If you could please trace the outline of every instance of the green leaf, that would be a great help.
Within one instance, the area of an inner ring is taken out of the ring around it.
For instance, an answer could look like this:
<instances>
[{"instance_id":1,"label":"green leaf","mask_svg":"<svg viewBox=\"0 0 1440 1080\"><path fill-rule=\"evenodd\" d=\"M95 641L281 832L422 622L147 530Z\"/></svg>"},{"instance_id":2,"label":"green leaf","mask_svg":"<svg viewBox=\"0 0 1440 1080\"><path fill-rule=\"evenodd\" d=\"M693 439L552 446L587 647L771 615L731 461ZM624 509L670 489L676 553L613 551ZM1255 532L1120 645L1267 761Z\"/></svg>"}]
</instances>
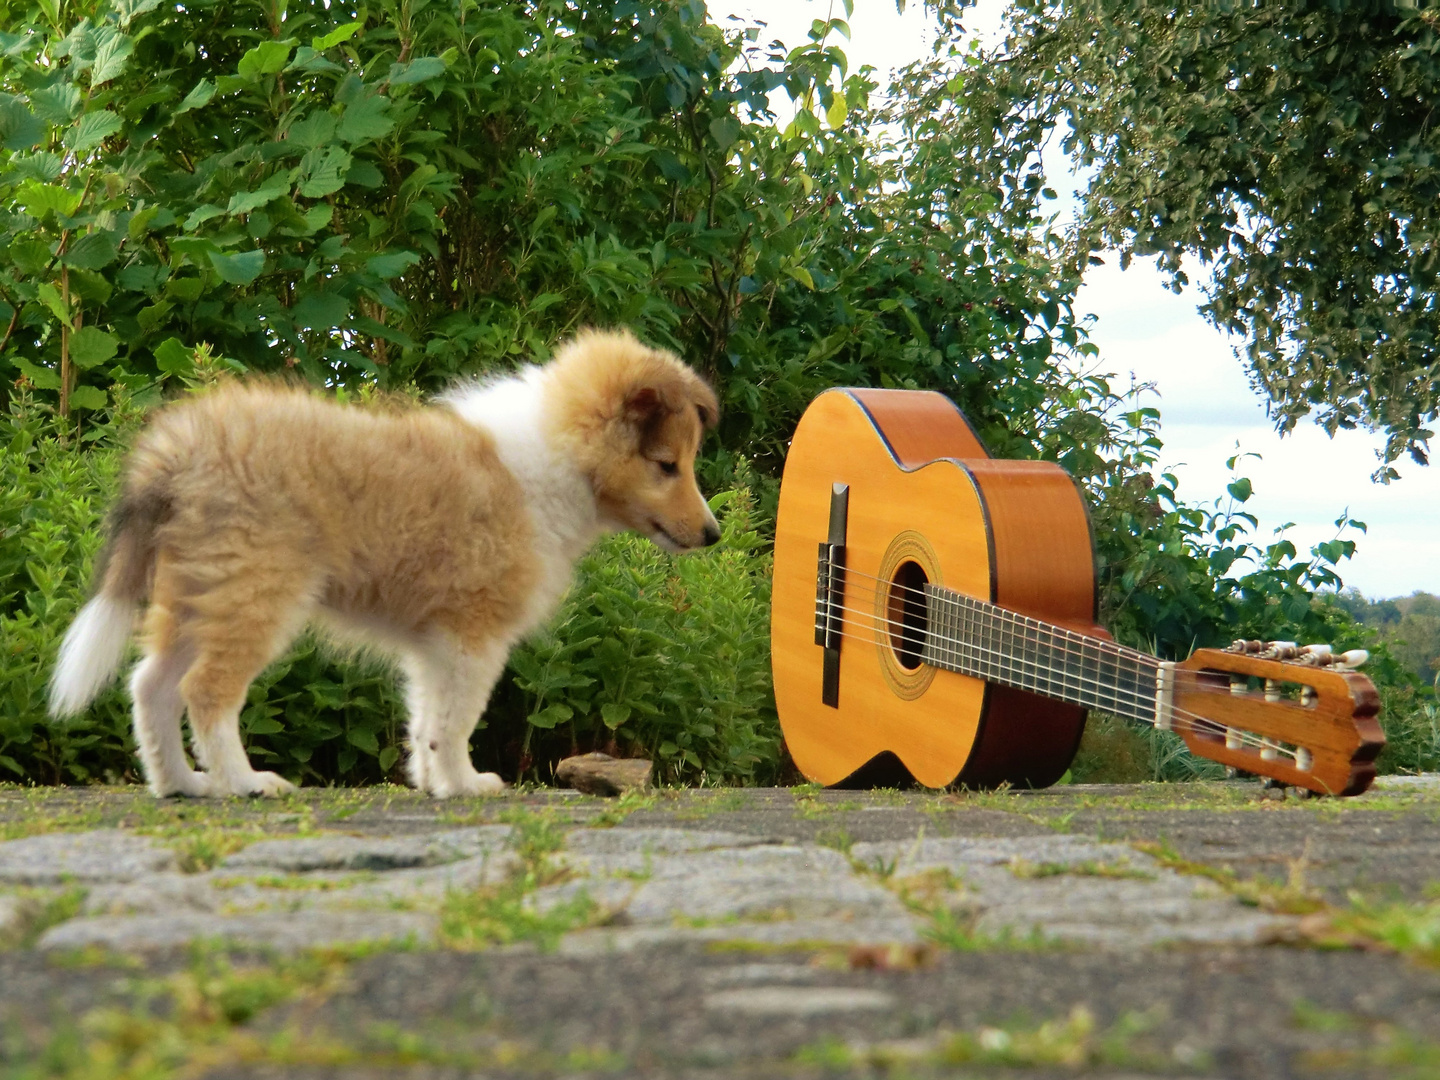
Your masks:
<instances>
[{"instance_id":1,"label":"green leaf","mask_svg":"<svg viewBox=\"0 0 1440 1080\"><path fill-rule=\"evenodd\" d=\"M224 208L211 204L205 204L195 209L188 217L183 224L184 231L189 232L193 231L206 221L222 215L226 212Z\"/></svg>"},{"instance_id":2,"label":"green leaf","mask_svg":"<svg viewBox=\"0 0 1440 1080\"><path fill-rule=\"evenodd\" d=\"M82 269L99 270L114 261L118 254L116 246L110 235L102 231L95 231L83 236L73 244L64 256L65 265Z\"/></svg>"},{"instance_id":3,"label":"green leaf","mask_svg":"<svg viewBox=\"0 0 1440 1080\"><path fill-rule=\"evenodd\" d=\"M601 717L606 726L612 730L616 730L629 720L633 711L630 705L610 703L601 705Z\"/></svg>"},{"instance_id":4,"label":"green leaf","mask_svg":"<svg viewBox=\"0 0 1440 1080\"><path fill-rule=\"evenodd\" d=\"M92 88L109 81L122 73L134 47L134 41L129 36L117 32L113 32L97 49L94 64L91 70L91 84Z\"/></svg>"},{"instance_id":5,"label":"green leaf","mask_svg":"<svg viewBox=\"0 0 1440 1080\"><path fill-rule=\"evenodd\" d=\"M154 348L153 352L157 365L161 371L177 375L185 375L193 372L193 352L176 337L170 337Z\"/></svg>"},{"instance_id":6,"label":"green leaf","mask_svg":"<svg viewBox=\"0 0 1440 1080\"><path fill-rule=\"evenodd\" d=\"M795 266L787 268L787 273L794 279L799 282L807 288L813 291L815 287L812 275L805 267Z\"/></svg>"},{"instance_id":7,"label":"green leaf","mask_svg":"<svg viewBox=\"0 0 1440 1080\"><path fill-rule=\"evenodd\" d=\"M269 177L257 191L233 194L225 211L230 214L247 214L260 207L287 193L289 189L288 173L282 172Z\"/></svg>"},{"instance_id":8,"label":"green leaf","mask_svg":"<svg viewBox=\"0 0 1440 1080\"><path fill-rule=\"evenodd\" d=\"M120 130L124 125L123 119L109 110L100 110L83 114L66 135L64 144L77 154L86 152Z\"/></svg>"},{"instance_id":9,"label":"green leaf","mask_svg":"<svg viewBox=\"0 0 1440 1080\"><path fill-rule=\"evenodd\" d=\"M76 386L70 391L69 403L72 408L81 408L89 410L94 410L106 407L108 400L106 393L101 389L91 386Z\"/></svg>"},{"instance_id":10,"label":"green leaf","mask_svg":"<svg viewBox=\"0 0 1440 1080\"><path fill-rule=\"evenodd\" d=\"M534 727L545 729L553 728L558 724L570 720L573 716L574 710L569 706L560 703L556 703L530 715L527 721Z\"/></svg>"},{"instance_id":11,"label":"green leaf","mask_svg":"<svg viewBox=\"0 0 1440 1080\"><path fill-rule=\"evenodd\" d=\"M216 90L215 83L208 79L201 79L179 104L172 114L172 118L187 112L205 106L214 97Z\"/></svg>"},{"instance_id":12,"label":"green leaf","mask_svg":"<svg viewBox=\"0 0 1440 1080\"><path fill-rule=\"evenodd\" d=\"M214 250L210 254L210 261L223 281L236 285L247 285L254 281L264 269L266 259L264 251L258 249L226 256Z\"/></svg>"},{"instance_id":13,"label":"green leaf","mask_svg":"<svg viewBox=\"0 0 1440 1080\"><path fill-rule=\"evenodd\" d=\"M344 297L334 292L323 291L308 294L295 304L290 313L296 325L305 329L326 330L336 327L342 324L349 311L349 303Z\"/></svg>"},{"instance_id":14,"label":"green leaf","mask_svg":"<svg viewBox=\"0 0 1440 1080\"><path fill-rule=\"evenodd\" d=\"M334 137L338 123L337 118L328 112L316 111L290 126L286 134L286 140L308 149L322 146Z\"/></svg>"},{"instance_id":15,"label":"green leaf","mask_svg":"<svg viewBox=\"0 0 1440 1080\"><path fill-rule=\"evenodd\" d=\"M0 144L10 151L22 151L30 149L44 138L46 130L44 123L34 115L19 98L8 94L0 94Z\"/></svg>"},{"instance_id":16,"label":"green leaf","mask_svg":"<svg viewBox=\"0 0 1440 1080\"><path fill-rule=\"evenodd\" d=\"M378 758L378 765L382 772L388 773L400 758L400 750L394 746L387 746L380 751Z\"/></svg>"},{"instance_id":17,"label":"green leaf","mask_svg":"<svg viewBox=\"0 0 1440 1080\"><path fill-rule=\"evenodd\" d=\"M10 244L9 255L12 262L21 273L27 276L35 276L44 272L51 260L50 246L45 241L18 239Z\"/></svg>"},{"instance_id":18,"label":"green leaf","mask_svg":"<svg viewBox=\"0 0 1440 1080\"><path fill-rule=\"evenodd\" d=\"M265 41L246 52L242 57L237 67L237 71L240 76L249 79L276 73L283 69L288 61L294 43L293 38L281 41Z\"/></svg>"},{"instance_id":19,"label":"green leaf","mask_svg":"<svg viewBox=\"0 0 1440 1080\"><path fill-rule=\"evenodd\" d=\"M347 151L339 147L329 147L323 151L311 151L302 163L308 167L308 177L300 184L299 193L305 198L320 198L333 193L344 186L346 174L350 168L351 156Z\"/></svg>"},{"instance_id":20,"label":"green leaf","mask_svg":"<svg viewBox=\"0 0 1440 1080\"><path fill-rule=\"evenodd\" d=\"M421 261L420 256L408 251L399 251L373 256L366 261L366 268L369 272L386 279L398 276L404 272L408 267Z\"/></svg>"},{"instance_id":21,"label":"green leaf","mask_svg":"<svg viewBox=\"0 0 1440 1080\"><path fill-rule=\"evenodd\" d=\"M407 85L421 82L444 74L446 66L443 60L438 57L419 57L407 64L392 64L389 75L389 82L393 85Z\"/></svg>"},{"instance_id":22,"label":"green leaf","mask_svg":"<svg viewBox=\"0 0 1440 1080\"><path fill-rule=\"evenodd\" d=\"M42 283L37 288L37 297L55 317L68 327L72 326L72 315L70 307L62 296L59 290L52 283Z\"/></svg>"},{"instance_id":23,"label":"green leaf","mask_svg":"<svg viewBox=\"0 0 1440 1080\"><path fill-rule=\"evenodd\" d=\"M1251 481L1247 478L1242 477L1227 485L1227 491L1237 502L1244 503L1250 498L1253 492Z\"/></svg>"},{"instance_id":24,"label":"green leaf","mask_svg":"<svg viewBox=\"0 0 1440 1080\"><path fill-rule=\"evenodd\" d=\"M376 94L352 103L346 107L337 130L338 138L347 143L358 143L382 137L393 129L394 123L386 114L390 106L389 98Z\"/></svg>"},{"instance_id":25,"label":"green leaf","mask_svg":"<svg viewBox=\"0 0 1440 1080\"><path fill-rule=\"evenodd\" d=\"M363 22L355 21L341 25L322 37L312 38L311 46L318 52L322 52L351 38L363 28Z\"/></svg>"},{"instance_id":26,"label":"green leaf","mask_svg":"<svg viewBox=\"0 0 1440 1080\"><path fill-rule=\"evenodd\" d=\"M734 116L726 115L712 120L709 125L709 130L718 147L722 150L728 149L737 139L742 129L741 123Z\"/></svg>"},{"instance_id":27,"label":"green leaf","mask_svg":"<svg viewBox=\"0 0 1440 1080\"><path fill-rule=\"evenodd\" d=\"M118 351L119 343L115 336L91 326L84 326L70 337L70 358L79 368L88 369L112 359Z\"/></svg>"},{"instance_id":28,"label":"green leaf","mask_svg":"<svg viewBox=\"0 0 1440 1080\"><path fill-rule=\"evenodd\" d=\"M355 160L346 174L346 183L367 188L373 188L381 186L384 181L383 175L373 163L365 160Z\"/></svg>"},{"instance_id":29,"label":"green leaf","mask_svg":"<svg viewBox=\"0 0 1440 1080\"><path fill-rule=\"evenodd\" d=\"M14 357L12 361L26 378L38 388L45 390L58 390L60 386L60 380L57 372L49 368L37 366L24 357Z\"/></svg>"},{"instance_id":30,"label":"green leaf","mask_svg":"<svg viewBox=\"0 0 1440 1080\"><path fill-rule=\"evenodd\" d=\"M378 755L380 751L378 740L374 732L367 729L359 729L347 732L347 741L352 745L372 756Z\"/></svg>"},{"instance_id":31,"label":"green leaf","mask_svg":"<svg viewBox=\"0 0 1440 1080\"><path fill-rule=\"evenodd\" d=\"M53 212L63 216L73 215L83 197L81 192L73 191L58 185L44 184L32 180L22 184L15 195L16 202L30 215L37 218L43 218L48 213Z\"/></svg>"}]
</instances>

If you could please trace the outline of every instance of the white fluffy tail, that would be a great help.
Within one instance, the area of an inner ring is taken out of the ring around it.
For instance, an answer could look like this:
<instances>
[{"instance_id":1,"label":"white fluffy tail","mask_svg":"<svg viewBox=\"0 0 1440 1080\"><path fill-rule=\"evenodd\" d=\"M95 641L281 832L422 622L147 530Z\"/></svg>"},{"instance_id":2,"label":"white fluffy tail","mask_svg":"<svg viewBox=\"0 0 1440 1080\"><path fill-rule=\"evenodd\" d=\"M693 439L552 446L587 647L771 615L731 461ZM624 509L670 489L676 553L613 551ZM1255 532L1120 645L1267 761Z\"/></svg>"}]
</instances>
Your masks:
<instances>
[{"instance_id":1,"label":"white fluffy tail","mask_svg":"<svg viewBox=\"0 0 1440 1080\"><path fill-rule=\"evenodd\" d=\"M138 604L115 598L102 593L89 601L81 610L65 635L50 686L50 713L57 718L73 715L84 709L115 675L123 660L133 629Z\"/></svg>"}]
</instances>

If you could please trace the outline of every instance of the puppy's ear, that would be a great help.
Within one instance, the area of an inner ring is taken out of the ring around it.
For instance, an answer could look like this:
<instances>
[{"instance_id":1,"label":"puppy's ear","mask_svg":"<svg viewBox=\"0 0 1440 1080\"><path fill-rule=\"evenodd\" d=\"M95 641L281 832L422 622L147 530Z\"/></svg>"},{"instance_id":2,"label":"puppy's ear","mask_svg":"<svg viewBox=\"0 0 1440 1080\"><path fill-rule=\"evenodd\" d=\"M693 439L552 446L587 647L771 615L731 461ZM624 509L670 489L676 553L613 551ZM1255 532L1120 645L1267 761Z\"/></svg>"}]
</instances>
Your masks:
<instances>
[{"instance_id":1,"label":"puppy's ear","mask_svg":"<svg viewBox=\"0 0 1440 1080\"><path fill-rule=\"evenodd\" d=\"M624 415L627 419L641 426L645 426L664 414L669 409L658 389L652 386L643 386L631 391L625 401Z\"/></svg>"}]
</instances>

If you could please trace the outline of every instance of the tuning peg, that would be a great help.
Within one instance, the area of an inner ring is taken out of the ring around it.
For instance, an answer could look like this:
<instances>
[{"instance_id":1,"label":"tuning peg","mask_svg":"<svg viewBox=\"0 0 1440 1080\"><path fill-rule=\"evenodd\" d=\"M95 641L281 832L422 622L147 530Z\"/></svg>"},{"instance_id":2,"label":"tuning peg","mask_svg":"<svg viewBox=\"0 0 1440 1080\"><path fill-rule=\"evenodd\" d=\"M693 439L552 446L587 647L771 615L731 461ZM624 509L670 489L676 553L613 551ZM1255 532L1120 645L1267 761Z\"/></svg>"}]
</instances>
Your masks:
<instances>
[{"instance_id":1,"label":"tuning peg","mask_svg":"<svg viewBox=\"0 0 1440 1080\"><path fill-rule=\"evenodd\" d=\"M1334 666L1349 670L1358 668L1366 663L1369 658L1368 650L1354 649L1339 655L1336 659Z\"/></svg>"},{"instance_id":2,"label":"tuning peg","mask_svg":"<svg viewBox=\"0 0 1440 1080\"><path fill-rule=\"evenodd\" d=\"M1296 643L1292 641L1285 641L1275 640L1267 643L1268 648L1274 650L1294 650L1298 651L1298 647Z\"/></svg>"},{"instance_id":3,"label":"tuning peg","mask_svg":"<svg viewBox=\"0 0 1440 1080\"><path fill-rule=\"evenodd\" d=\"M1332 649L1330 645L1326 644L1311 644L1302 647L1300 651L1302 655L1315 656L1327 656L1332 653Z\"/></svg>"}]
</instances>

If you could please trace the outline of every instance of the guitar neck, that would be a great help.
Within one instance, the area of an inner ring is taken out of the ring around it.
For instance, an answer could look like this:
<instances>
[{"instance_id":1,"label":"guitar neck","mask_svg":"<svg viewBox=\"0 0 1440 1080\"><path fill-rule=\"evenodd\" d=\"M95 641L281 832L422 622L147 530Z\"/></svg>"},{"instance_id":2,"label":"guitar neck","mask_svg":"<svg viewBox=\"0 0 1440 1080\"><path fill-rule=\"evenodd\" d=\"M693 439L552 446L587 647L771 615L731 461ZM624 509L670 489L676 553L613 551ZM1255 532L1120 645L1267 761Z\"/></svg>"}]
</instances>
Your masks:
<instances>
[{"instance_id":1,"label":"guitar neck","mask_svg":"<svg viewBox=\"0 0 1440 1080\"><path fill-rule=\"evenodd\" d=\"M919 658L933 666L1031 692L1088 709L1099 709L1152 725L1156 721L1162 664L1151 656L940 587L926 585L925 634Z\"/></svg>"}]
</instances>

